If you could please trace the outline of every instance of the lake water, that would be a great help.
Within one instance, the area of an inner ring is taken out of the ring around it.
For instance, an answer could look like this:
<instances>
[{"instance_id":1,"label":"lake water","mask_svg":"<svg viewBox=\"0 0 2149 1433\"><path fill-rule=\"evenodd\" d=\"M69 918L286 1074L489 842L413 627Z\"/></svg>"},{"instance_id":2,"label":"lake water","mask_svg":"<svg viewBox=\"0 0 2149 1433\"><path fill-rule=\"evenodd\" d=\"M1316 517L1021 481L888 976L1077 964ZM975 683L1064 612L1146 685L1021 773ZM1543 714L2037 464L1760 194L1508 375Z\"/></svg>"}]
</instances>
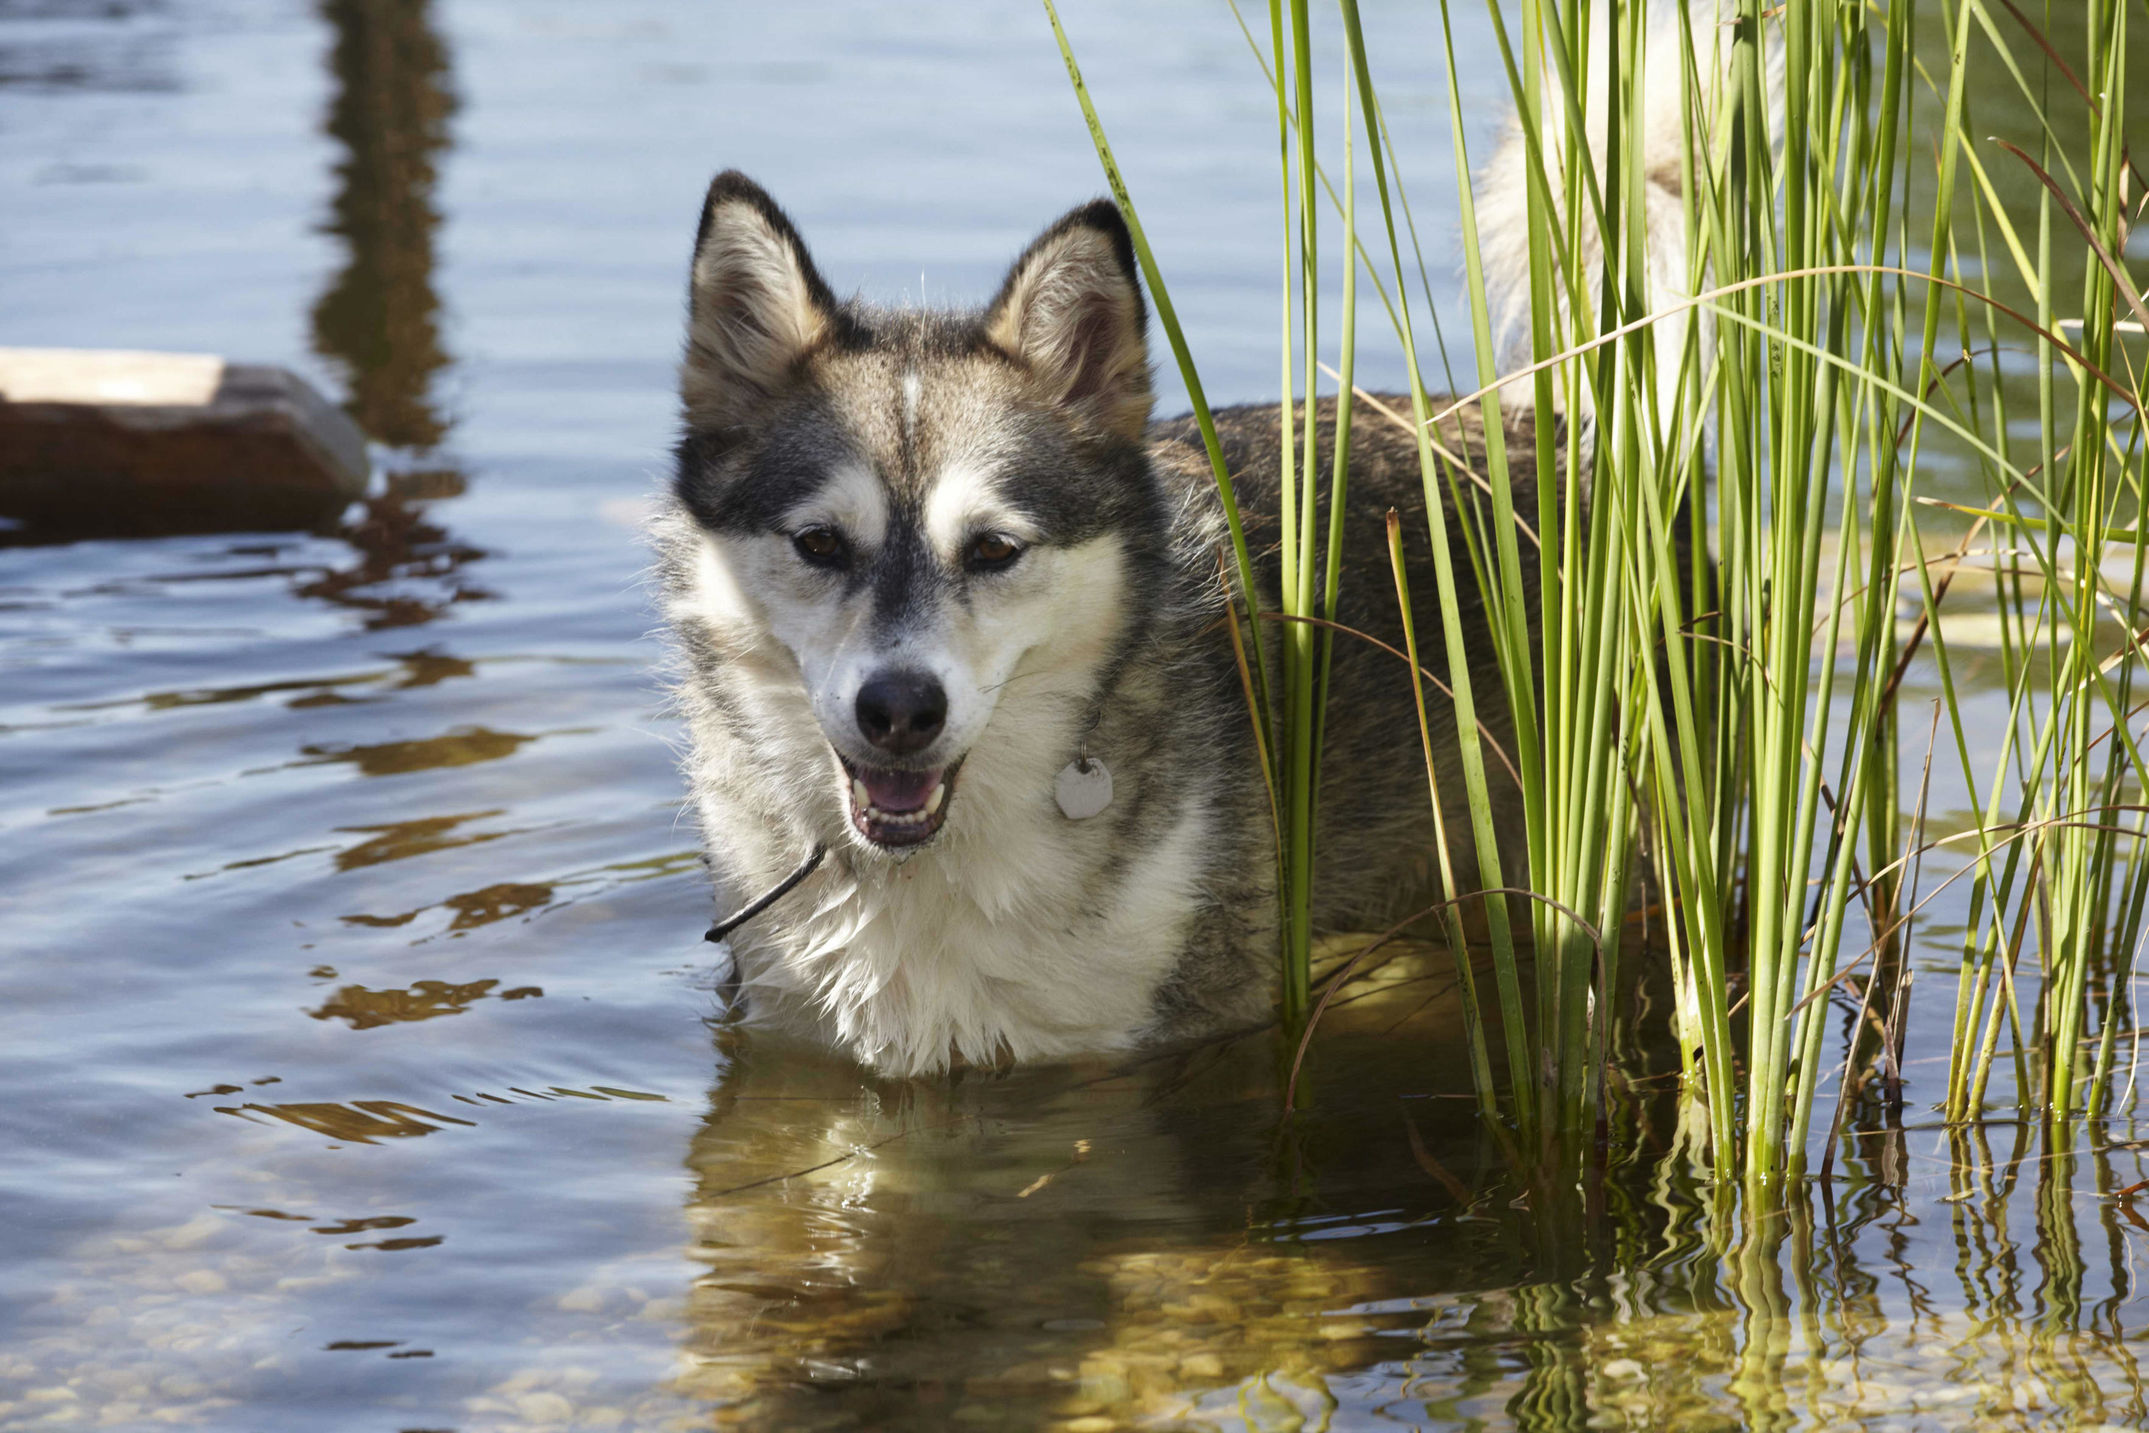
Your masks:
<instances>
[{"instance_id":1,"label":"lake water","mask_svg":"<svg viewBox=\"0 0 2149 1433\"><path fill-rule=\"evenodd\" d=\"M379 443L385 489L337 531L0 548L0 1427L418 1430L776 1428L2140 1427L2143 1218L2120 1192L2149 1176L2127 1117L2056 1151L2011 1117L1947 1131L1930 1112L1954 962L1943 906L1921 937L1907 1106L1853 1123L1830 1182L1747 1224L1699 1179L1675 1101L1638 1100L1597 1183L1567 1192L1517 1184L1477 1126L1443 967L1403 958L1338 1013L1312 1061L1313 1119L1280 1120L1276 1049L1262 1036L1195 1056L896 1085L724 1021L707 890L683 816L636 526L666 464L686 250L708 174L742 166L790 206L834 284L891 298L980 299L1028 235L1101 184L1043 14L1028 5L718 5L441 0L0 0L0 344L187 349L292 365L347 402ZM1205 0L1070 0L1065 14L1215 398L1275 395L1274 109L1227 7ZM1434 285L1457 316L1436 10L1369 6ZM1479 140L1505 90L1491 62L1465 73ZM1398 360L1369 348L1360 375L1394 386Z\"/></svg>"}]
</instances>

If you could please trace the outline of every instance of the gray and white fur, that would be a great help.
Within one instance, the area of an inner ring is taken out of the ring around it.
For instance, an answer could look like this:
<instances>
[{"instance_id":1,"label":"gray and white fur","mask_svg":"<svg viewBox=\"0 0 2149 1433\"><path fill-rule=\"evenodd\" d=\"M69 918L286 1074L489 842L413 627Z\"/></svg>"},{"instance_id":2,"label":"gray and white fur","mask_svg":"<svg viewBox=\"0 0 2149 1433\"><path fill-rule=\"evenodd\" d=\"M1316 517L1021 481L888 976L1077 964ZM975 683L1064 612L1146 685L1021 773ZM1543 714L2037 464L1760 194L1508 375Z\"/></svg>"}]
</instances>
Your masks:
<instances>
[{"instance_id":1,"label":"gray and white fur","mask_svg":"<svg viewBox=\"0 0 2149 1433\"><path fill-rule=\"evenodd\" d=\"M1104 200L1073 209L1029 246L989 305L972 314L889 309L834 298L789 219L758 185L727 171L708 189L693 257L676 476L654 529L664 608L675 641L678 702L691 736L686 775L724 910L774 888L818 846L827 853L811 876L730 937L737 979L754 1018L802 1030L889 1074L1061 1057L1246 1028L1271 1015L1279 953L1273 824L1227 625L1224 521L1193 420L1152 421L1145 310L1126 227ZM1407 669L1370 643L1335 642L1316 842L1317 927L1360 930L1392 918L1423 894L1433 830ZM1341 622L1400 646L1382 518L1403 510L1423 664L1445 671L1416 447L1408 432L1361 409L1353 422ZM1225 409L1215 416L1264 585L1273 593L1280 427L1275 405ZM1492 750L1514 746L1489 649L1470 652L1502 843L1519 836L1518 795ZM1054 795L1062 772L1102 765L1113 783L1109 804L1077 820ZM1456 871L1474 876L1459 768L1441 772ZM1518 512L1536 512L1528 427L1509 432ZM1446 422L1440 439L1452 452L1483 453L1481 418L1473 406ZM1453 709L1435 700L1434 750L1454 753ZM1328 466L1335 406L1318 405L1322 471ZM1461 630L1484 632L1477 592L1464 591ZM1454 512L1455 571L1471 571Z\"/></svg>"}]
</instances>

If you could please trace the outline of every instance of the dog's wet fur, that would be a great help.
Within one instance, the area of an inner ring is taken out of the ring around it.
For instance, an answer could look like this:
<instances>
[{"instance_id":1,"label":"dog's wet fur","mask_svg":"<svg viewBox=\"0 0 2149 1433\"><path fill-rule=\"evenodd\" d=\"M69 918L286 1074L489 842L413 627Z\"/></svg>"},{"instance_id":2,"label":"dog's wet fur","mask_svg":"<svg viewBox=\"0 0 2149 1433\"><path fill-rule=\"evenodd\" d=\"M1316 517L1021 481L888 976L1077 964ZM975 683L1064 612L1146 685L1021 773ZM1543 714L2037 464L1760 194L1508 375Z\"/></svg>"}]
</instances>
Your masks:
<instances>
[{"instance_id":1,"label":"dog's wet fur","mask_svg":"<svg viewBox=\"0 0 2149 1433\"><path fill-rule=\"evenodd\" d=\"M836 300L783 210L743 174L724 172L708 188L693 258L676 477L655 529L664 604L676 643L678 700L692 737L687 775L723 911L753 900L826 848L813 874L730 937L737 980L754 1018L801 1029L888 1074L1052 1058L1231 1031L1271 1017L1279 962L1274 825L1229 627L1225 522L1195 421L1153 421L1145 308L1127 229L1109 201L1079 206L1040 234L979 312L927 312ZM1314 920L1318 929L1375 929L1424 900L1434 827L1408 669L1372 643L1336 639L1320 766ZM1402 646L1383 517L1401 510L1422 664L1447 671L1416 439L1363 403L1352 420L1340 623ZM1495 751L1515 745L1457 512L1447 516L1503 864L1521 871L1519 794ZM1269 607L1274 606L1281 419L1274 404L1214 415ZM1427 686L1453 870L1476 878L1450 703ZM1534 435L1525 416L1506 433L1516 514L1537 513ZM1076 763L1110 772L1111 802L1093 816L1062 809L1055 784ZM1442 423L1441 445L1481 461L1483 416L1471 405ZM1335 401L1317 405L1322 487L1331 461ZM1499 158L1509 190L1523 182L1514 137Z\"/></svg>"}]
</instances>

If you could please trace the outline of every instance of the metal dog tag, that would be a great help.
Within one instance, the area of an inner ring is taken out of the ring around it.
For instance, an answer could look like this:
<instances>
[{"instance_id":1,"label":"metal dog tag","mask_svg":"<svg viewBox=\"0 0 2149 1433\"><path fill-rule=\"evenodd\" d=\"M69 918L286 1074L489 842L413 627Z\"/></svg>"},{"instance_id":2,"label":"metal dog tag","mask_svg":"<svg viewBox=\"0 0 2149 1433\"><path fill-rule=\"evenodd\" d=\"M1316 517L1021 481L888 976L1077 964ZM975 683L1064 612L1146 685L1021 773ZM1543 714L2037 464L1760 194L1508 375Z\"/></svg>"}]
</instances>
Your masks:
<instances>
[{"instance_id":1,"label":"metal dog tag","mask_svg":"<svg viewBox=\"0 0 2149 1433\"><path fill-rule=\"evenodd\" d=\"M1092 757L1082 757L1069 764L1059 772L1055 782L1056 801L1064 815L1071 820L1082 820L1096 816L1108 807L1113 798L1113 781L1110 771L1102 761Z\"/></svg>"}]
</instances>

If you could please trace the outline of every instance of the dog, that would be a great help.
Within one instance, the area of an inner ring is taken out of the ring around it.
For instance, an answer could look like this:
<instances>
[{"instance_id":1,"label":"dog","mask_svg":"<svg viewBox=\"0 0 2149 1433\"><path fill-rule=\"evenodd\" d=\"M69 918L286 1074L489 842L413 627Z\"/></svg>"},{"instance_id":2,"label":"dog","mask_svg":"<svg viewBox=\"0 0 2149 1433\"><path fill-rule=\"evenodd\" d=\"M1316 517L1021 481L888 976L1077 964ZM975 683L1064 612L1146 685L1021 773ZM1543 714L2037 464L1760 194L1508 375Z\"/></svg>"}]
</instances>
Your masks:
<instances>
[{"instance_id":1,"label":"dog","mask_svg":"<svg viewBox=\"0 0 2149 1433\"><path fill-rule=\"evenodd\" d=\"M834 296L784 210L744 174L725 171L707 189L692 255L676 472L653 534L690 750L685 771L716 886L752 917L729 931L735 978L755 1018L805 1032L885 1074L913 1075L1209 1037L1271 1019L1279 962L1275 827L1231 630L1225 520L1194 420L1153 421L1145 306L1128 229L1110 201L1077 206L1037 236L980 311L886 309ZM1320 763L1314 921L1320 930L1374 929L1424 890L1434 832L1409 671L1378 646L1343 635L1335 639ZM1415 436L1359 407L1352 428L1339 623L1400 648L1403 639L1382 519L1402 511L1421 664L1447 673ZM1282 426L1275 404L1213 415L1271 608ZM1450 702L1427 688L1453 870L1476 878ZM1467 651L1484 749L1513 750L1513 722L1488 642ZM1512 133L1485 177L1489 226L1524 223L1522 146ZM1536 513L1533 420L1511 402L1506 437L1517 514ZM1519 873L1520 795L1513 774L1488 758L1496 842ZM1448 450L1482 457L1484 414L1465 405L1438 433ZM1320 472L1329 471L1336 414L1333 399L1315 405ZM1465 582L1461 631L1484 633L1483 595ZM1449 496L1454 571L1473 570ZM1677 159L1649 165L1648 183L1678 185Z\"/></svg>"}]
</instances>

